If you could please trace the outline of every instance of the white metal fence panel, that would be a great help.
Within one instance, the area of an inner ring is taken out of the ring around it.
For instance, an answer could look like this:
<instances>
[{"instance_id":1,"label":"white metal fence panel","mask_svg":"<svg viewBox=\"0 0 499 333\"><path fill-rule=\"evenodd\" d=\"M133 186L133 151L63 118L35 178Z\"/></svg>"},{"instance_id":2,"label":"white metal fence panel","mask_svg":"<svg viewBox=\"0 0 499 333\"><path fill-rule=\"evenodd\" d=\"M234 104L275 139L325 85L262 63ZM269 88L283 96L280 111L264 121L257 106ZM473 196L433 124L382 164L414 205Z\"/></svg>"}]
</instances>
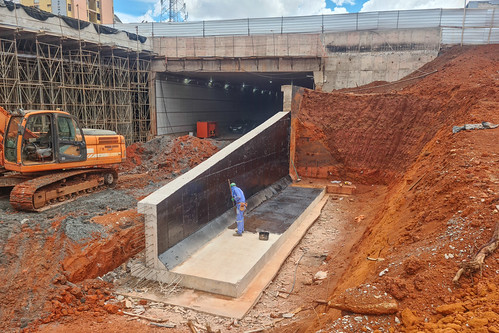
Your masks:
<instances>
[{"instance_id":1,"label":"white metal fence panel","mask_svg":"<svg viewBox=\"0 0 499 333\"><path fill-rule=\"evenodd\" d=\"M336 15L323 15L324 28L324 32L333 32L352 31L356 31L358 28L358 20L357 22L358 14L354 17L350 14L340 14Z\"/></svg>"},{"instance_id":2,"label":"white metal fence panel","mask_svg":"<svg viewBox=\"0 0 499 333\"><path fill-rule=\"evenodd\" d=\"M466 44L478 44L497 43L497 30L499 26L499 9L467 9L439 9L369 12L346 14L318 15L308 16L257 18L192 22L185 22L116 24L112 27L146 36L165 37L183 37L190 36L194 37L217 36L274 34L305 33L316 33L392 29L429 28L442 27L442 43L447 44L461 43Z\"/></svg>"},{"instance_id":3,"label":"white metal fence panel","mask_svg":"<svg viewBox=\"0 0 499 333\"><path fill-rule=\"evenodd\" d=\"M492 15L494 11L492 10L484 9L482 10L467 10L466 13L465 17L464 26L465 28L474 27L479 27L481 28L486 27L490 27L492 23Z\"/></svg>"},{"instance_id":4,"label":"white metal fence panel","mask_svg":"<svg viewBox=\"0 0 499 333\"><path fill-rule=\"evenodd\" d=\"M378 29L378 20L379 12L367 12L363 13L358 13L358 25L357 30L374 30Z\"/></svg>"},{"instance_id":5,"label":"white metal fence panel","mask_svg":"<svg viewBox=\"0 0 499 333\"><path fill-rule=\"evenodd\" d=\"M258 18L254 19L248 20L249 24L249 34L264 34L283 33L284 26L283 24L283 20L276 20L276 18Z\"/></svg>"},{"instance_id":6,"label":"white metal fence panel","mask_svg":"<svg viewBox=\"0 0 499 333\"><path fill-rule=\"evenodd\" d=\"M489 44L499 44L499 28L494 28L489 31Z\"/></svg>"},{"instance_id":7,"label":"white metal fence panel","mask_svg":"<svg viewBox=\"0 0 499 333\"><path fill-rule=\"evenodd\" d=\"M445 27L462 27L463 17L464 11L461 9L442 9L442 14L440 22L440 26Z\"/></svg>"},{"instance_id":8,"label":"white metal fence panel","mask_svg":"<svg viewBox=\"0 0 499 333\"><path fill-rule=\"evenodd\" d=\"M290 17L282 17L283 29L283 33L300 33L313 31L317 31L322 32L322 16L318 15L312 16Z\"/></svg>"},{"instance_id":9,"label":"white metal fence panel","mask_svg":"<svg viewBox=\"0 0 499 333\"><path fill-rule=\"evenodd\" d=\"M216 21L203 21L203 27L202 34L197 36L207 36L230 35L248 35L248 29L244 22L248 20L227 20L222 22Z\"/></svg>"},{"instance_id":10,"label":"white metal fence panel","mask_svg":"<svg viewBox=\"0 0 499 333\"><path fill-rule=\"evenodd\" d=\"M395 11L393 12L379 12L378 21L378 29L395 29L399 28L399 19L400 13L399 11Z\"/></svg>"},{"instance_id":11,"label":"white metal fence panel","mask_svg":"<svg viewBox=\"0 0 499 333\"><path fill-rule=\"evenodd\" d=\"M462 29L458 28L453 28L443 27L442 30L442 44L460 44L461 42L462 33Z\"/></svg>"},{"instance_id":12,"label":"white metal fence panel","mask_svg":"<svg viewBox=\"0 0 499 333\"><path fill-rule=\"evenodd\" d=\"M439 27L442 14L442 9L431 9L429 10L400 11L399 10L398 28L424 28Z\"/></svg>"},{"instance_id":13,"label":"white metal fence panel","mask_svg":"<svg viewBox=\"0 0 499 333\"><path fill-rule=\"evenodd\" d=\"M203 22L195 22L175 23L152 23L151 36L175 36L179 37L196 36L202 36L203 26ZM143 32L139 30L139 34L143 34Z\"/></svg>"}]
</instances>

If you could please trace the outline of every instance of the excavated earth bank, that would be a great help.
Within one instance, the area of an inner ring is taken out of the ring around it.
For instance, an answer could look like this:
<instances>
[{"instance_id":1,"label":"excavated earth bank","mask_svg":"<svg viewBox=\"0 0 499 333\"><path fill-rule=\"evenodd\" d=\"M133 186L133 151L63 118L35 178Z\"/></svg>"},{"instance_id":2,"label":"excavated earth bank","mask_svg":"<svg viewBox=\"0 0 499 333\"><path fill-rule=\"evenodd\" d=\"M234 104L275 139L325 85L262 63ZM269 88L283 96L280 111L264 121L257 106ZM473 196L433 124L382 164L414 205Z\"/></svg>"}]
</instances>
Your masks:
<instances>
[{"instance_id":1,"label":"excavated earth bank","mask_svg":"<svg viewBox=\"0 0 499 333\"><path fill-rule=\"evenodd\" d=\"M323 314L285 328L286 332L304 331L341 332L499 332L499 266L496 252L487 257L481 273L463 275L457 284L451 281L463 262L469 260L492 238L499 219L499 129L469 130L453 134L452 127L484 122L499 123L499 45L477 47L453 48L443 51L439 58L420 69L414 76L434 72L422 78L391 85L382 82L366 87L327 94L306 90L301 104L297 140L297 173L330 179L347 179L354 182L389 185L389 191L378 213L352 251L354 255L347 271L328 298L329 304L316 311ZM391 304L382 304L382 296L389 296L397 308L392 315L371 316L378 312L392 312ZM311 152L318 151L323 163L316 163ZM319 149L306 151L300 141Z\"/></svg>"},{"instance_id":2,"label":"excavated earth bank","mask_svg":"<svg viewBox=\"0 0 499 333\"><path fill-rule=\"evenodd\" d=\"M331 196L320 217L291 255L255 307L242 322L206 315L195 311L139 300L130 300L113 294L113 284L126 284L130 279L125 262L143 250L143 218L135 211L136 201L208 157L225 143L188 137L165 137L128 147L128 163L122 167L117 188L103 191L40 214L26 214L13 211L5 200L0 201L0 331L74 332L160 331L191 332L188 321L201 333L208 325L223 332L242 332L261 329L278 332L499 332L499 265L496 251L487 257L482 272L462 276L457 285L451 281L463 261L467 260L491 239L499 214L499 128L452 133L452 126L483 122L499 123L499 45L447 49L435 60L408 77L426 76L393 84L377 82L365 87L329 93L306 91L300 108L295 163L303 184L326 184L333 180L353 181L359 190L353 197ZM173 329L152 326L151 321L122 315L132 311L153 318L163 317L178 325ZM151 286L135 280L132 287L145 290Z\"/></svg>"}]
</instances>

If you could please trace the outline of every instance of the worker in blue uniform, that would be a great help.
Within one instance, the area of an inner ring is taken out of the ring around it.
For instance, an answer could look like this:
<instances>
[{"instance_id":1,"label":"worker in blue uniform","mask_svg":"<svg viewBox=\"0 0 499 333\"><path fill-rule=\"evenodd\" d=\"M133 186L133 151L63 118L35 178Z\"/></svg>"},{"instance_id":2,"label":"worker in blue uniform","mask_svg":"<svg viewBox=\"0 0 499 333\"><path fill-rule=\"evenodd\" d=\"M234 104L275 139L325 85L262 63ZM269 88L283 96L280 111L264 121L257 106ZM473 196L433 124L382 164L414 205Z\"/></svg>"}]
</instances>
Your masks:
<instances>
[{"instance_id":1,"label":"worker in blue uniform","mask_svg":"<svg viewBox=\"0 0 499 333\"><path fill-rule=\"evenodd\" d=\"M232 195L232 201L235 202L236 208L236 216L237 230L234 236L241 236L244 231L244 212L247 206L244 194L242 190L238 187L237 187L235 183L230 184Z\"/></svg>"}]
</instances>

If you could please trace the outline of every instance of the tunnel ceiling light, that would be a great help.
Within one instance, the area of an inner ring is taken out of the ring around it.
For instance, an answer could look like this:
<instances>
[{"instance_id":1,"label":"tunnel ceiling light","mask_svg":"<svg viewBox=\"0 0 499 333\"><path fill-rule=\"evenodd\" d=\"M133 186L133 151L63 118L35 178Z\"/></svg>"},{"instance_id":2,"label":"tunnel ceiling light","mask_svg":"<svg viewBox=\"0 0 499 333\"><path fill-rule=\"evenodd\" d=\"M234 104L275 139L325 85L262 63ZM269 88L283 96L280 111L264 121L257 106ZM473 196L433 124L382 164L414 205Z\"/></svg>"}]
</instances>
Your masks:
<instances>
[{"instance_id":1,"label":"tunnel ceiling light","mask_svg":"<svg viewBox=\"0 0 499 333\"><path fill-rule=\"evenodd\" d=\"M253 88L253 93L257 93L258 91L258 89L257 88Z\"/></svg>"},{"instance_id":2,"label":"tunnel ceiling light","mask_svg":"<svg viewBox=\"0 0 499 333\"><path fill-rule=\"evenodd\" d=\"M225 91L226 90L229 90L230 86L229 82L228 84L227 82L224 86Z\"/></svg>"},{"instance_id":3,"label":"tunnel ceiling light","mask_svg":"<svg viewBox=\"0 0 499 333\"><path fill-rule=\"evenodd\" d=\"M272 83L272 80L269 80L269 83Z\"/></svg>"},{"instance_id":4,"label":"tunnel ceiling light","mask_svg":"<svg viewBox=\"0 0 499 333\"><path fill-rule=\"evenodd\" d=\"M189 84L192 80L188 78L185 78L183 81L184 84Z\"/></svg>"}]
</instances>

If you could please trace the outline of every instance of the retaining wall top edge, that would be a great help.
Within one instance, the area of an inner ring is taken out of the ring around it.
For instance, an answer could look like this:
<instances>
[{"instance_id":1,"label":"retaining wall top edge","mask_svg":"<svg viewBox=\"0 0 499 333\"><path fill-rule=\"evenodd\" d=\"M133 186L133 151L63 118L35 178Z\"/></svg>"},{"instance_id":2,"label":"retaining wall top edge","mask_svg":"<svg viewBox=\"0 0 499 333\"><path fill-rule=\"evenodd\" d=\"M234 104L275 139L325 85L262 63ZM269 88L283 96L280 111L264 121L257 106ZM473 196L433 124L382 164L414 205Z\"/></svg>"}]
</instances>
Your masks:
<instances>
[{"instance_id":1,"label":"retaining wall top edge","mask_svg":"<svg viewBox=\"0 0 499 333\"><path fill-rule=\"evenodd\" d=\"M156 205L151 204L149 203L145 203L141 201L137 203L137 209L138 213L145 214L152 212L151 211L151 209L155 209Z\"/></svg>"}]
</instances>

